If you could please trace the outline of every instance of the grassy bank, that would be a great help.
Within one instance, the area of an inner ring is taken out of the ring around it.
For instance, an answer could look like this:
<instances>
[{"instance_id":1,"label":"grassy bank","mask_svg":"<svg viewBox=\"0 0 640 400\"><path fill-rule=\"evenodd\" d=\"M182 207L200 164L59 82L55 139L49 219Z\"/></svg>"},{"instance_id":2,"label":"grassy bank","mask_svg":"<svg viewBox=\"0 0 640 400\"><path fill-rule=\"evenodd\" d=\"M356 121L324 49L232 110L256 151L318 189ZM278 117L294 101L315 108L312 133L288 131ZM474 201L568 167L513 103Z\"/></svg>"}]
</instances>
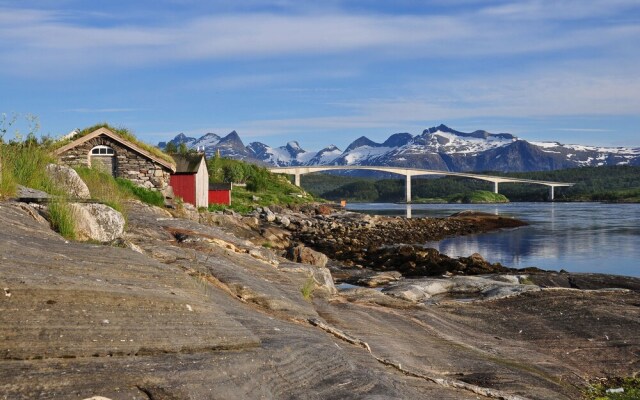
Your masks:
<instances>
[{"instance_id":1,"label":"grassy bank","mask_svg":"<svg viewBox=\"0 0 640 400\"><path fill-rule=\"evenodd\" d=\"M231 182L245 186L234 185L231 193L232 199L231 206L219 205L209 205L209 211L216 211L229 208L235 211L244 213L252 210L257 207L276 205L303 204L319 200L302 189L292 184L289 178L285 175L271 173L266 168L240 161L217 157L213 157L208 162L208 168L211 182Z\"/></svg>"},{"instance_id":2,"label":"grassy bank","mask_svg":"<svg viewBox=\"0 0 640 400\"><path fill-rule=\"evenodd\" d=\"M467 193L460 193L445 197L437 198L419 198L412 200L413 203L420 204L454 203L463 204L478 204L501 203L506 203L510 201L505 195L488 191L479 190Z\"/></svg>"}]
</instances>

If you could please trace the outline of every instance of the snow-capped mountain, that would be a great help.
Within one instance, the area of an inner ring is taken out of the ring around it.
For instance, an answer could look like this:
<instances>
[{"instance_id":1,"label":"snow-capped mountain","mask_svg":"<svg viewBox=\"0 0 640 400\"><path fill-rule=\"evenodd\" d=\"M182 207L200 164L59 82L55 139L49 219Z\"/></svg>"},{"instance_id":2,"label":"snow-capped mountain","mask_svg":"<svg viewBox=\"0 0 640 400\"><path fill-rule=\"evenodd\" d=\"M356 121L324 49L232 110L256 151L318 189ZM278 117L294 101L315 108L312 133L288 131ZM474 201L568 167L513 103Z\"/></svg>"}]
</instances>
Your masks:
<instances>
[{"instance_id":1,"label":"snow-capped mountain","mask_svg":"<svg viewBox=\"0 0 640 400\"><path fill-rule=\"evenodd\" d=\"M173 144L177 147L182 143L186 143L184 144L189 148L196 148L192 145L196 142L196 138L186 136L184 133L180 133L174 138L168 142L159 142L158 145L159 148L164 149L166 148L168 143L172 143Z\"/></svg>"},{"instance_id":2,"label":"snow-capped mountain","mask_svg":"<svg viewBox=\"0 0 640 400\"><path fill-rule=\"evenodd\" d=\"M265 165L282 166L327 165L380 165L455 171L503 171L508 172L558 169L583 166L618 165L640 165L640 148L629 148L623 147L611 148L577 145L567 145L556 142L529 142L508 133L495 134L480 130L468 133L454 130L444 125L426 129L419 135L414 136L409 133L395 133L382 143L377 143L363 136L355 140L343 151L332 145L316 152L303 150L297 141L292 141L281 147L272 147L260 142L253 142L245 147L235 130L223 138L211 132L197 139L180 134L170 141L175 144L185 143L189 149L203 149L209 157L219 151L222 156L240 159ZM159 147L164 148L167 142L160 142Z\"/></svg>"}]
</instances>

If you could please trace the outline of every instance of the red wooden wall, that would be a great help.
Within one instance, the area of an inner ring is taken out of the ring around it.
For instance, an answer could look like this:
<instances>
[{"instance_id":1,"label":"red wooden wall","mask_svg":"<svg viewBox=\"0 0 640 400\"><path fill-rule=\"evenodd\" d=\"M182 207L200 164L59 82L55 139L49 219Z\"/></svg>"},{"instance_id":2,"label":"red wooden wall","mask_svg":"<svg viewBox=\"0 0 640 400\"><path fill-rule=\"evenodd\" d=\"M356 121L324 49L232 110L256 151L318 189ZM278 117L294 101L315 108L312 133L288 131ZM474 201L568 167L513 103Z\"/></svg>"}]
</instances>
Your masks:
<instances>
[{"instance_id":1,"label":"red wooden wall","mask_svg":"<svg viewBox=\"0 0 640 400\"><path fill-rule=\"evenodd\" d=\"M189 203L195 206L196 200L196 178L195 174L186 174L182 175L170 175L170 183L173 188L174 194L182 198L184 202Z\"/></svg>"},{"instance_id":2,"label":"red wooden wall","mask_svg":"<svg viewBox=\"0 0 640 400\"><path fill-rule=\"evenodd\" d=\"M228 190L209 190L208 194L209 200L209 204L222 204L231 205L231 192Z\"/></svg>"}]
</instances>

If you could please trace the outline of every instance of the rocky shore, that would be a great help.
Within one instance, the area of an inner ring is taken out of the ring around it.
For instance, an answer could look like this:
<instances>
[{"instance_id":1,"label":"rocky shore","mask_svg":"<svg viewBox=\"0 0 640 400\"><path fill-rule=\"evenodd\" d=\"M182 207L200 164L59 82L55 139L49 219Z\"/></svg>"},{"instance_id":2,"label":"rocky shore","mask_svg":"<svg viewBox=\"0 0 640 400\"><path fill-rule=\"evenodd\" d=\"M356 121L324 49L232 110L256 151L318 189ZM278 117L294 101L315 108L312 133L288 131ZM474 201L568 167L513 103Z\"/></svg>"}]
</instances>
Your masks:
<instances>
[{"instance_id":1,"label":"rocky shore","mask_svg":"<svg viewBox=\"0 0 640 400\"><path fill-rule=\"evenodd\" d=\"M637 375L640 370L640 279L593 274L572 274L537 271L513 271L474 256L453 260L415 246L415 242L500 228L513 228L518 223L489 216L463 215L442 220L424 221L342 214L325 207L259 210L252 215L202 213L186 210L175 213L131 201L125 230L110 242L69 242L53 232L36 208L23 203L5 202L0 203L0 390L0 399L85 399L97 396L113 399L331 399L358 398L410 399L419 398L458 399L579 399L593 378ZM336 286L334 281L358 284Z\"/></svg>"},{"instance_id":2,"label":"rocky shore","mask_svg":"<svg viewBox=\"0 0 640 400\"><path fill-rule=\"evenodd\" d=\"M373 271L396 272L405 277L438 276L448 273L459 275L471 275L514 272L515 271L497 263L493 264L485 260L478 254L453 259L421 244L426 242L440 240L446 237L486 232L498 229L509 229L527 225L524 221L490 214L474 212L461 212L447 218L421 218L409 219L398 217L375 216L338 210L325 206L315 208L289 209L278 208L276 213L269 209L259 209L252 215L270 227L261 229L268 234L265 239L275 237L274 244L279 247L289 249L288 254L298 253L306 246L325 255L333 261L329 263L335 278L343 282L362 283L363 276L370 276ZM303 258L289 258L304 262ZM311 258L308 263L316 264ZM277 229L281 230L280 235L276 234Z\"/></svg>"}]
</instances>

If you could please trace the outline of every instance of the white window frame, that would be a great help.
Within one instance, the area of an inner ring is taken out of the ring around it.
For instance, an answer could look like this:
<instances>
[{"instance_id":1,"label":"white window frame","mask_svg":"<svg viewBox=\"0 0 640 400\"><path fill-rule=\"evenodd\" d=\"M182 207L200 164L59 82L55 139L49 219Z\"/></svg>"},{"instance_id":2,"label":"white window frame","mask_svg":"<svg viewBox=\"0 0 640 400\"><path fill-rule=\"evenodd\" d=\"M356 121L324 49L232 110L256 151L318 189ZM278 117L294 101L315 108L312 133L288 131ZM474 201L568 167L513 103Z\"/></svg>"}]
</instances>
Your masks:
<instances>
[{"instance_id":1,"label":"white window frame","mask_svg":"<svg viewBox=\"0 0 640 400\"><path fill-rule=\"evenodd\" d=\"M115 151L110 147L103 145L98 145L91 149L90 154L92 156L115 156ZM97 150L98 152L96 153L93 152Z\"/></svg>"}]
</instances>

